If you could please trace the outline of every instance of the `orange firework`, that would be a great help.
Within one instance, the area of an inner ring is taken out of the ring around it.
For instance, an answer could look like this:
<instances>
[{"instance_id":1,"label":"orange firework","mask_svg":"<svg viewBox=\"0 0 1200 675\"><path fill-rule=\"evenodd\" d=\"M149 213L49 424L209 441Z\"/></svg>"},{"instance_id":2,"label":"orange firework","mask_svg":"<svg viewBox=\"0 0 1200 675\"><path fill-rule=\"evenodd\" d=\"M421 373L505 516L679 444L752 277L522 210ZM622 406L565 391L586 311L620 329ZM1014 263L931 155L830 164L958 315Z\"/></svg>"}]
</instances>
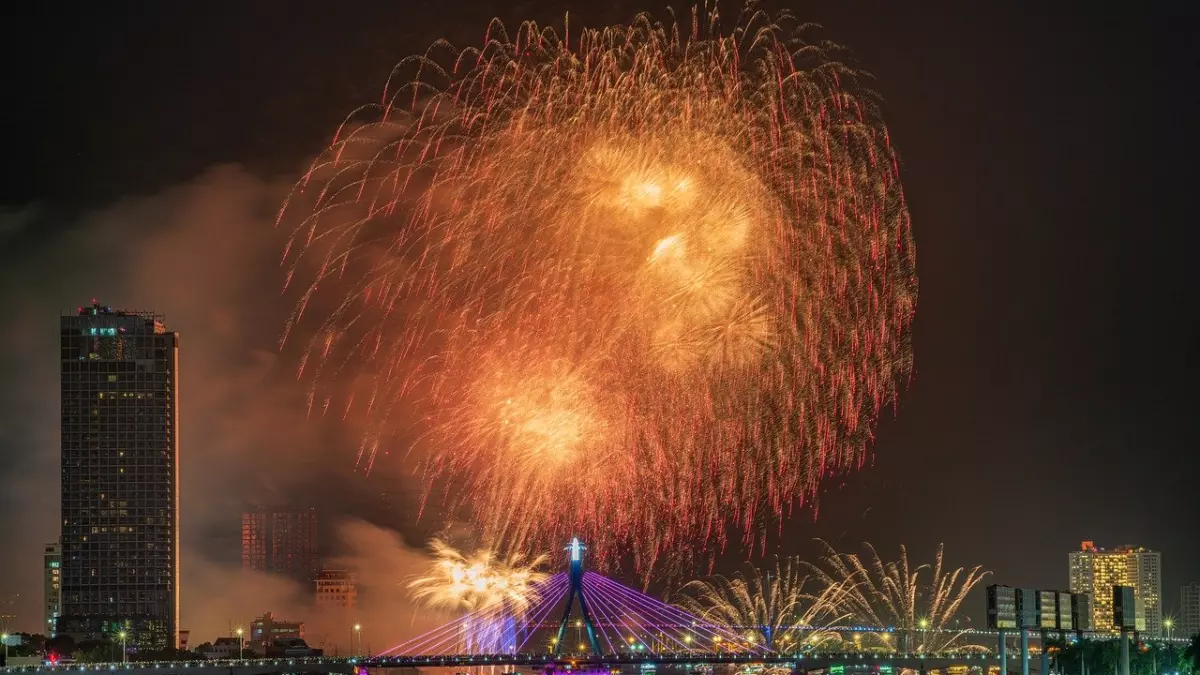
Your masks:
<instances>
[{"instance_id":1,"label":"orange firework","mask_svg":"<svg viewBox=\"0 0 1200 675\"><path fill-rule=\"evenodd\" d=\"M303 291L284 338L298 330L312 336L300 370L312 383L312 405L362 420L369 429L358 458L369 469L385 449L398 448L418 461L428 496L456 511L464 508L493 546L546 546L580 534L602 562L631 549L643 571L687 541L722 544L732 523L752 542L766 523L815 495L822 477L861 466L873 421L911 369L908 334L916 297L913 250L896 160L873 98L857 86L859 74L836 60L836 47L806 40L790 19L748 10L731 31L722 32L716 12L692 11L690 21L659 23L644 15L625 25L572 33L523 24L513 37L493 21L483 47L454 50L444 43L399 65L380 102L353 114L284 205L280 221L299 222L283 258Z\"/></svg>"}]
</instances>

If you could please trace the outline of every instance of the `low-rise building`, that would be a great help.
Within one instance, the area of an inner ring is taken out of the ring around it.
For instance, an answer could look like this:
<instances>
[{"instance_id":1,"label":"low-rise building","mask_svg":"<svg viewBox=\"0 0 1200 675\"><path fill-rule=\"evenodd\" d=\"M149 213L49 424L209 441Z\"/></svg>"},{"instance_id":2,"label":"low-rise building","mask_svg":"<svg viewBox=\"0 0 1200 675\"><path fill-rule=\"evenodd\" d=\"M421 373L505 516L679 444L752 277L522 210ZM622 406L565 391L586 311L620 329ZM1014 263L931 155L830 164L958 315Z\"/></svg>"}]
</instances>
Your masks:
<instances>
[{"instance_id":1,"label":"low-rise building","mask_svg":"<svg viewBox=\"0 0 1200 675\"><path fill-rule=\"evenodd\" d=\"M248 648L253 648L257 654L267 654L277 641L284 640L304 640L304 623L279 619L271 612L266 612L251 623Z\"/></svg>"},{"instance_id":2,"label":"low-rise building","mask_svg":"<svg viewBox=\"0 0 1200 675\"><path fill-rule=\"evenodd\" d=\"M357 602L357 586L355 576L346 570L334 569L326 569L320 571L317 575L315 586L315 595L316 605L319 610L326 611L335 609L350 610L355 609Z\"/></svg>"},{"instance_id":3,"label":"low-rise building","mask_svg":"<svg viewBox=\"0 0 1200 675\"><path fill-rule=\"evenodd\" d=\"M245 655L241 650L241 638L237 637L219 637L210 645L199 649L200 654L209 660L220 660L235 659Z\"/></svg>"}]
</instances>

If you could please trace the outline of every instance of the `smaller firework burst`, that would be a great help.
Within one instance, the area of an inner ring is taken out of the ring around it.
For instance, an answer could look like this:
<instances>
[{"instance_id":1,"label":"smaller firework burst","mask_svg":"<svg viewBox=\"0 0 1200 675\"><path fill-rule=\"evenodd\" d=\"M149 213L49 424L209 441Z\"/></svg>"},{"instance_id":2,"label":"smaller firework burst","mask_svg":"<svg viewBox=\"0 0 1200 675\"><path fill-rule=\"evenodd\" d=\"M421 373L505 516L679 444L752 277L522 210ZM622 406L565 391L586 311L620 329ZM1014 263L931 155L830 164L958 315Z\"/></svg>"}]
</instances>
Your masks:
<instances>
[{"instance_id":1,"label":"smaller firework burst","mask_svg":"<svg viewBox=\"0 0 1200 675\"><path fill-rule=\"evenodd\" d=\"M528 560L518 555L502 558L486 548L467 555L436 539L430 546L436 559L428 574L411 581L408 585L414 598L433 608L454 609L470 612L501 608L510 614L519 614L538 600L537 586L548 577L540 569L547 560L544 555Z\"/></svg>"},{"instance_id":2,"label":"smaller firework burst","mask_svg":"<svg viewBox=\"0 0 1200 675\"><path fill-rule=\"evenodd\" d=\"M975 649L961 641L968 627L958 616L961 605L971 590L990 573L978 565L968 570L961 567L950 570L943 565L943 545L938 545L933 564L911 565L904 545L897 560L885 562L871 544L864 544L866 555L839 553L823 541L826 551L819 565L808 565L826 587L837 587L847 591L838 595L838 611L858 624L893 628L897 638L889 638L896 648L923 653L934 653L958 649Z\"/></svg>"},{"instance_id":3,"label":"smaller firework burst","mask_svg":"<svg viewBox=\"0 0 1200 675\"><path fill-rule=\"evenodd\" d=\"M814 592L810 591L810 577L800 574L805 566L798 559L775 560L774 568L765 570L748 565L732 577L716 576L709 579L692 581L681 588L676 603L685 610L717 625L728 626L744 634L747 641L774 651L790 651L825 640L833 632L829 629L850 617L844 610L844 596L851 591L852 581L826 584Z\"/></svg>"}]
</instances>

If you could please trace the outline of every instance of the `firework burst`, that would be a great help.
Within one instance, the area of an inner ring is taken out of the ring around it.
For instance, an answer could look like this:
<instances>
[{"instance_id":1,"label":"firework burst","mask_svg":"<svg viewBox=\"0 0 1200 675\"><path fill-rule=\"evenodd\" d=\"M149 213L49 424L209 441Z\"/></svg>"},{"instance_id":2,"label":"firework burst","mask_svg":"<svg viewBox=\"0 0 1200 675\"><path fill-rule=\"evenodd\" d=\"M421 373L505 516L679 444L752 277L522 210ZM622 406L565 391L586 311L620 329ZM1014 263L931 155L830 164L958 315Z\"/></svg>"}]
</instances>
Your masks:
<instances>
[{"instance_id":1,"label":"firework burst","mask_svg":"<svg viewBox=\"0 0 1200 675\"><path fill-rule=\"evenodd\" d=\"M546 561L544 555L528 561L517 555L502 559L490 550L479 550L467 556L443 542L435 540L431 545L435 560L427 575L414 579L408 585L414 598L430 607L474 612L503 607L510 613L518 615L539 599L536 586L549 577L540 569Z\"/></svg>"},{"instance_id":2,"label":"firework burst","mask_svg":"<svg viewBox=\"0 0 1200 675\"><path fill-rule=\"evenodd\" d=\"M718 15L693 9L690 21L658 23L644 14L628 25L560 34L526 22L512 36L494 21L481 48L454 50L443 44L399 66L380 102L353 115L282 207L280 222L300 221L283 257L300 298L285 333L309 338L300 373L312 382L310 407L362 421L368 429L358 459L367 470L391 448L415 459L429 498L449 512L468 511L485 539L495 545L543 550L577 534L587 539L600 565L630 550L643 571L687 541L723 545L730 522L752 543L767 523L814 496L823 477L861 466L873 421L911 369L907 337L916 298L913 246L894 153L873 98L828 43L809 41L790 19L748 10L732 31L722 32Z\"/></svg>"},{"instance_id":3,"label":"firework burst","mask_svg":"<svg viewBox=\"0 0 1200 675\"><path fill-rule=\"evenodd\" d=\"M784 562L777 560L773 569L765 570L747 565L745 570L731 577L715 576L710 579L692 581L681 589L675 601L681 608L714 624L732 627L745 635L748 642L776 651L786 651L818 643L849 616L840 613L844 604L842 598L850 590L846 583L829 583L815 593L810 590L809 576L800 575L804 566L799 560L788 559Z\"/></svg>"},{"instance_id":4,"label":"firework burst","mask_svg":"<svg viewBox=\"0 0 1200 675\"><path fill-rule=\"evenodd\" d=\"M893 627L903 642L898 648L925 653L936 653L958 648L969 649L975 648L961 643L967 626L961 626L957 617L960 607L970 591L990 573L978 565L968 570L960 567L950 570L943 566L943 546L938 546L934 563L915 566L910 564L906 548L902 546L898 560L885 562L872 545L865 544L866 555L838 553L825 543L826 553L819 565L810 565L822 583L850 591L839 596L840 610L860 625Z\"/></svg>"}]
</instances>

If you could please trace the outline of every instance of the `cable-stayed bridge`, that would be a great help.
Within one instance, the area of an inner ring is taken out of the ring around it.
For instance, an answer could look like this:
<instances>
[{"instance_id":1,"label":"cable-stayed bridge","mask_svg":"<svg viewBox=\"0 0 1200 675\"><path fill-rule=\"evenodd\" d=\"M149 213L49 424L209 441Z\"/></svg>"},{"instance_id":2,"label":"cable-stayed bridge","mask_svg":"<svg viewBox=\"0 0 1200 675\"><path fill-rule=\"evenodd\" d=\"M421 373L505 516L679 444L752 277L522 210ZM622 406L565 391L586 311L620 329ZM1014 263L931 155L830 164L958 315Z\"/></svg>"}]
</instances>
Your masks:
<instances>
[{"instance_id":1,"label":"cable-stayed bridge","mask_svg":"<svg viewBox=\"0 0 1200 675\"><path fill-rule=\"evenodd\" d=\"M402 669L452 669L456 672L485 669L490 673L625 673L643 675L660 671L690 675L732 666L732 672L820 672L832 675L849 672L878 673L944 671L952 666L972 666L985 672L997 660L977 650L934 654L905 653L900 643L896 652L854 649L840 653L816 652L802 642L763 640L756 627L718 625L583 568L584 546L575 538L567 548L568 568L536 585L527 602L502 601L467 614L374 656L363 658L331 658L325 657L242 659L221 661L48 665L5 668L4 673L73 675L87 673L122 675L282 675L288 673L311 675L365 675L368 671ZM849 632L888 631L857 626Z\"/></svg>"}]
</instances>

